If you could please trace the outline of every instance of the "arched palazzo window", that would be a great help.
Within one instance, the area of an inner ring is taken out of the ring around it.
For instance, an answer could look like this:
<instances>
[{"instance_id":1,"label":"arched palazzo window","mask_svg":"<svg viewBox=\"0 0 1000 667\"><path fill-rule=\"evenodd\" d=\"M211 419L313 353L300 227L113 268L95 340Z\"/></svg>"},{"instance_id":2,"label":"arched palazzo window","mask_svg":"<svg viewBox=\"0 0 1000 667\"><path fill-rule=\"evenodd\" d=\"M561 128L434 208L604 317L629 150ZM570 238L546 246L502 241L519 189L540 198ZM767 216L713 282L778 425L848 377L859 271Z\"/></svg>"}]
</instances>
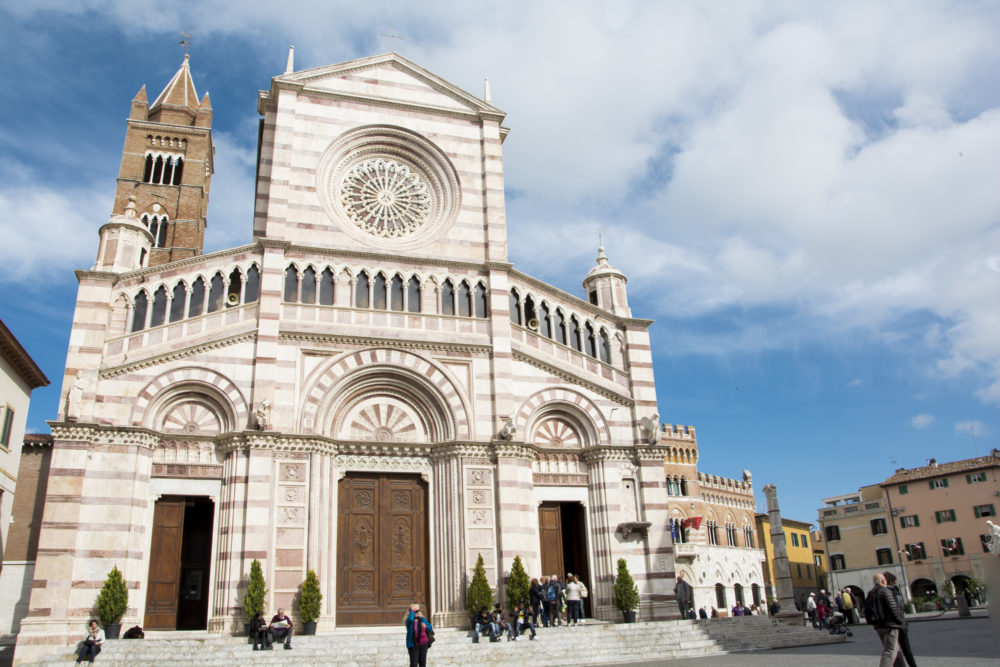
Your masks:
<instances>
[{"instance_id":1,"label":"arched palazzo window","mask_svg":"<svg viewBox=\"0 0 1000 667\"><path fill-rule=\"evenodd\" d=\"M316 271L312 266L308 266L303 272L302 277L302 281L300 301L306 304L314 304L316 301Z\"/></svg>"},{"instance_id":2,"label":"arched palazzo window","mask_svg":"<svg viewBox=\"0 0 1000 667\"><path fill-rule=\"evenodd\" d=\"M152 175L150 182L152 183L159 184L163 175L164 159L162 156L156 156L153 164Z\"/></svg>"},{"instance_id":3,"label":"arched palazzo window","mask_svg":"<svg viewBox=\"0 0 1000 667\"><path fill-rule=\"evenodd\" d=\"M319 305L334 305L334 277L331 268L326 268L320 276L319 293Z\"/></svg>"},{"instance_id":4,"label":"arched palazzo window","mask_svg":"<svg viewBox=\"0 0 1000 667\"><path fill-rule=\"evenodd\" d=\"M286 268L283 293L283 301L290 303L294 303L298 301L298 290L299 278L297 269L294 265L290 265Z\"/></svg>"},{"instance_id":5,"label":"arched palazzo window","mask_svg":"<svg viewBox=\"0 0 1000 667\"><path fill-rule=\"evenodd\" d=\"M224 289L224 280L222 274L218 272L213 277L210 284L208 312L215 312L222 308L225 296Z\"/></svg>"},{"instance_id":6,"label":"arched palazzo window","mask_svg":"<svg viewBox=\"0 0 1000 667\"><path fill-rule=\"evenodd\" d=\"M590 356L596 358L598 357L597 348L597 344L594 327L590 322L586 322L585 326L586 346L586 353Z\"/></svg>"},{"instance_id":7,"label":"arched palazzo window","mask_svg":"<svg viewBox=\"0 0 1000 667\"><path fill-rule=\"evenodd\" d=\"M679 485L680 495L684 496L688 496L687 479L682 477Z\"/></svg>"},{"instance_id":8,"label":"arched palazzo window","mask_svg":"<svg viewBox=\"0 0 1000 667\"><path fill-rule=\"evenodd\" d=\"M454 286L450 279L446 279L443 284L441 290L441 315L455 315L455 301Z\"/></svg>"},{"instance_id":9,"label":"arched palazzo window","mask_svg":"<svg viewBox=\"0 0 1000 667\"><path fill-rule=\"evenodd\" d=\"M477 283L475 290L475 316L478 318L484 318L488 317L487 299L486 289L483 283Z\"/></svg>"},{"instance_id":10,"label":"arched palazzo window","mask_svg":"<svg viewBox=\"0 0 1000 667\"><path fill-rule=\"evenodd\" d=\"M228 306L234 306L240 304L242 297L243 277L239 269L235 269L231 272L228 286L226 304Z\"/></svg>"},{"instance_id":11,"label":"arched palazzo window","mask_svg":"<svg viewBox=\"0 0 1000 667\"><path fill-rule=\"evenodd\" d=\"M720 583L715 584L716 600L716 605L719 610L726 610L728 606L726 598L726 593L724 585Z\"/></svg>"},{"instance_id":12,"label":"arched palazzo window","mask_svg":"<svg viewBox=\"0 0 1000 667\"><path fill-rule=\"evenodd\" d=\"M369 279L367 273L363 271L360 272L356 281L355 290L355 308L369 308Z\"/></svg>"},{"instance_id":13,"label":"arched palazzo window","mask_svg":"<svg viewBox=\"0 0 1000 667\"><path fill-rule=\"evenodd\" d=\"M189 318L201 315L204 307L205 293L205 282L203 278L199 277L193 282L188 314Z\"/></svg>"},{"instance_id":14,"label":"arched palazzo window","mask_svg":"<svg viewBox=\"0 0 1000 667\"><path fill-rule=\"evenodd\" d=\"M471 316L471 295L469 283L463 280L459 285L458 302L458 314L461 316L467 317Z\"/></svg>"},{"instance_id":15,"label":"arched palazzo window","mask_svg":"<svg viewBox=\"0 0 1000 667\"><path fill-rule=\"evenodd\" d=\"M161 285L154 293L152 310L150 320L150 327L160 326L165 322L167 299L166 289Z\"/></svg>"},{"instance_id":16,"label":"arched palazzo window","mask_svg":"<svg viewBox=\"0 0 1000 667\"><path fill-rule=\"evenodd\" d=\"M397 274L392 279L390 287L390 309L394 311L404 311L404 293L403 282L401 276Z\"/></svg>"},{"instance_id":17,"label":"arched palazzo window","mask_svg":"<svg viewBox=\"0 0 1000 667\"><path fill-rule=\"evenodd\" d=\"M555 337L556 341L564 345L567 343L565 323L564 316L561 310L557 309L555 315L555 325L554 323Z\"/></svg>"},{"instance_id":18,"label":"arched palazzo window","mask_svg":"<svg viewBox=\"0 0 1000 667\"><path fill-rule=\"evenodd\" d=\"M255 302L259 299L260 287L260 273L257 265L252 265L247 272L247 278L244 296L244 302L249 303Z\"/></svg>"},{"instance_id":19,"label":"arched palazzo window","mask_svg":"<svg viewBox=\"0 0 1000 667\"><path fill-rule=\"evenodd\" d=\"M172 299L170 307L169 322L175 322L182 319L184 316L187 291L183 283L179 282L174 288L172 294Z\"/></svg>"},{"instance_id":20,"label":"arched palazzo window","mask_svg":"<svg viewBox=\"0 0 1000 667\"><path fill-rule=\"evenodd\" d=\"M528 325L532 320L537 319L537 315L534 300L530 295L526 295L524 299L524 312L525 324Z\"/></svg>"},{"instance_id":21,"label":"arched palazzo window","mask_svg":"<svg viewBox=\"0 0 1000 667\"><path fill-rule=\"evenodd\" d=\"M550 320L550 312L548 306L543 302L539 307L538 311L539 317L538 317L540 325L539 330L540 333L547 338L552 338L552 328Z\"/></svg>"},{"instance_id":22,"label":"arched palazzo window","mask_svg":"<svg viewBox=\"0 0 1000 667\"><path fill-rule=\"evenodd\" d=\"M385 276L381 273L378 273L375 278L372 299L372 308L379 310L386 310L387 306L387 285Z\"/></svg>"},{"instance_id":23,"label":"arched palazzo window","mask_svg":"<svg viewBox=\"0 0 1000 667\"><path fill-rule=\"evenodd\" d=\"M601 361L605 363L611 363L611 354L609 337L606 330L601 329L599 336L599 345L598 349Z\"/></svg>"},{"instance_id":24,"label":"arched palazzo window","mask_svg":"<svg viewBox=\"0 0 1000 667\"><path fill-rule=\"evenodd\" d=\"M578 322L575 316L571 316L569 328L569 338L570 340L569 345L574 349L582 352L582 347L580 337L580 330Z\"/></svg>"},{"instance_id":25,"label":"arched palazzo window","mask_svg":"<svg viewBox=\"0 0 1000 667\"><path fill-rule=\"evenodd\" d=\"M143 182L152 184L175 185L181 185L184 162L183 157L146 154L143 175Z\"/></svg>"},{"instance_id":26,"label":"arched palazzo window","mask_svg":"<svg viewBox=\"0 0 1000 667\"><path fill-rule=\"evenodd\" d=\"M142 330L145 326L148 304L148 298L145 291L139 291L134 299L133 318L131 330L134 332Z\"/></svg>"},{"instance_id":27,"label":"arched palazzo window","mask_svg":"<svg viewBox=\"0 0 1000 667\"><path fill-rule=\"evenodd\" d=\"M734 593L737 603L741 606L745 606L745 603L743 589L741 584L737 583L734 586Z\"/></svg>"},{"instance_id":28,"label":"arched palazzo window","mask_svg":"<svg viewBox=\"0 0 1000 667\"><path fill-rule=\"evenodd\" d=\"M520 325L522 324L518 291L512 289L509 294L509 304L510 318L513 323Z\"/></svg>"},{"instance_id":29,"label":"arched palazzo window","mask_svg":"<svg viewBox=\"0 0 1000 667\"><path fill-rule=\"evenodd\" d=\"M417 313L421 312L421 288L420 283L416 277L411 277L407 285L407 302L408 312Z\"/></svg>"}]
</instances>

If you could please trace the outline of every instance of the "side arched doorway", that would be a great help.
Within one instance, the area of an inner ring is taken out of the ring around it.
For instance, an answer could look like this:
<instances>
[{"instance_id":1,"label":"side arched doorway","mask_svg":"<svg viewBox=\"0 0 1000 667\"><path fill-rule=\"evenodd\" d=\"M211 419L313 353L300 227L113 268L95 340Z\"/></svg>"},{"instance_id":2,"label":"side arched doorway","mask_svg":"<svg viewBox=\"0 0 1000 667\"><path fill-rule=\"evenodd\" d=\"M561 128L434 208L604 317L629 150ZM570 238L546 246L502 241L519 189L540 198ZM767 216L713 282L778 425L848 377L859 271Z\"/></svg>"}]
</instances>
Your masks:
<instances>
[{"instance_id":1,"label":"side arched doorway","mask_svg":"<svg viewBox=\"0 0 1000 667\"><path fill-rule=\"evenodd\" d=\"M913 597L931 597L937 595L937 588L934 582L925 578L919 578L912 581L910 585L911 593Z\"/></svg>"}]
</instances>

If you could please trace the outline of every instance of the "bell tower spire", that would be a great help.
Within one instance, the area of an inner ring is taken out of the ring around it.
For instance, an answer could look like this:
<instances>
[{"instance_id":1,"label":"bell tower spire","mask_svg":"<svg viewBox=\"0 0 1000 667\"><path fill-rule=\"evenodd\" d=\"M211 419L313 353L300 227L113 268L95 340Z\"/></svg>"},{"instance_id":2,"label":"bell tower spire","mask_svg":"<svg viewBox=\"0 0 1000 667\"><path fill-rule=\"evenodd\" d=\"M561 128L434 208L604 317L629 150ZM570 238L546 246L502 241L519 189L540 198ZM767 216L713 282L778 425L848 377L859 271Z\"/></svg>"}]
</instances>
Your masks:
<instances>
[{"instance_id":1,"label":"bell tower spire","mask_svg":"<svg viewBox=\"0 0 1000 667\"><path fill-rule=\"evenodd\" d=\"M126 215L130 200L134 218L149 230L152 240L148 261L151 266L202 254L213 163L214 149L211 133L212 109L207 92L199 102L187 53L180 67L150 106L144 85L132 100L112 216Z\"/></svg>"}]
</instances>

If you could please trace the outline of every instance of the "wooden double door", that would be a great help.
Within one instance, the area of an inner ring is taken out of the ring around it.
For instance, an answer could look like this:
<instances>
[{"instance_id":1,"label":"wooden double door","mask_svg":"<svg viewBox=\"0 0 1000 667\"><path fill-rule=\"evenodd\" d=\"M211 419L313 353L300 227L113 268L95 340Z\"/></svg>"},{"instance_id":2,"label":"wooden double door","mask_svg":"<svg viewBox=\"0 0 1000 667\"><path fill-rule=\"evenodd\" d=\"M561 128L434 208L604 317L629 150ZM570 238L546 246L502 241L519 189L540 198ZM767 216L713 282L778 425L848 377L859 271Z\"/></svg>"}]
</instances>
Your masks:
<instances>
[{"instance_id":1,"label":"wooden double door","mask_svg":"<svg viewBox=\"0 0 1000 667\"><path fill-rule=\"evenodd\" d=\"M542 567L542 574L546 576L557 575L564 584L567 573L574 573L588 587L588 591L594 588L589 573L585 509L582 504L570 502L548 502L540 504L538 512L539 526L539 538ZM588 599L584 601L585 612L590 615L590 603Z\"/></svg>"},{"instance_id":2,"label":"wooden double door","mask_svg":"<svg viewBox=\"0 0 1000 667\"><path fill-rule=\"evenodd\" d=\"M337 590L337 624L346 626L369 625L395 625L401 622L410 604L416 602L422 605L426 616L430 616L429 597L427 502L426 485L418 476L350 473L339 482L338 497Z\"/></svg>"}]
</instances>

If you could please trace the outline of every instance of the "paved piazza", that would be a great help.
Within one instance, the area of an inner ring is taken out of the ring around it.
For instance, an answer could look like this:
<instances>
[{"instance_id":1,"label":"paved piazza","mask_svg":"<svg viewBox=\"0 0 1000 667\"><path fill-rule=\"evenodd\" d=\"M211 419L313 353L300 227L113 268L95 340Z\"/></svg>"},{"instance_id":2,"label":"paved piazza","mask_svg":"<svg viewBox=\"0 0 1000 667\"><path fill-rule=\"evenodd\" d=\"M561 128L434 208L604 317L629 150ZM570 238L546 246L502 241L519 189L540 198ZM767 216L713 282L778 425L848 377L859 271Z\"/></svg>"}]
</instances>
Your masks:
<instances>
[{"instance_id":1,"label":"paved piazza","mask_svg":"<svg viewBox=\"0 0 1000 667\"><path fill-rule=\"evenodd\" d=\"M1000 663L1000 644L997 640L997 632L990 619L979 617L968 619L946 619L922 621L911 624L910 635L915 659L920 667L997 667ZM825 645L667 661L658 661L629 664L638 666L665 665L672 667L775 667L817 665L824 667L870 667L877 664L881 647L873 630L866 625L854 626L854 635L846 644Z\"/></svg>"}]
</instances>

